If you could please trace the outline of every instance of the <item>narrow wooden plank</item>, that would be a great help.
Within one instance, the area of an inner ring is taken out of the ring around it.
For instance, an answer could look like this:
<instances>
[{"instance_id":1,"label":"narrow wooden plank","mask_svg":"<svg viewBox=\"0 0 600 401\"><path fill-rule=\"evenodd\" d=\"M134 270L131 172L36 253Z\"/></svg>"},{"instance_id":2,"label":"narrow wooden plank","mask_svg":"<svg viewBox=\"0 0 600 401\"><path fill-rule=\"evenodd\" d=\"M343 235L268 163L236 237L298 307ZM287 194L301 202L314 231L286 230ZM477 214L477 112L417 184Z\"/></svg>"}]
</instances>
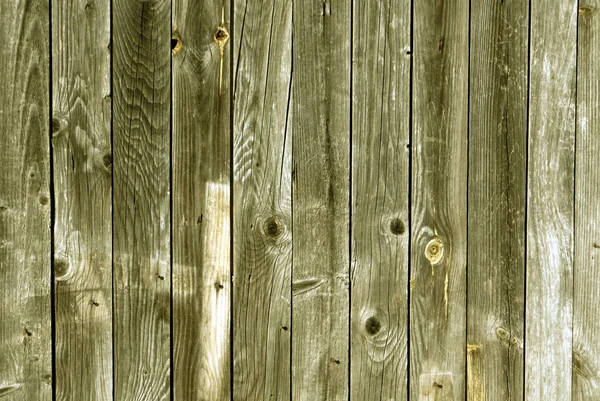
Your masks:
<instances>
[{"instance_id":1,"label":"narrow wooden plank","mask_svg":"<svg viewBox=\"0 0 600 401\"><path fill-rule=\"evenodd\" d=\"M52 100L53 104L52 137L54 168L54 196L55 212L54 235L56 346L56 392L58 400L111 400L113 387L112 356L112 181L110 55L110 2L52 2L52 47L53 53Z\"/></svg>"},{"instance_id":2,"label":"narrow wooden plank","mask_svg":"<svg viewBox=\"0 0 600 401\"><path fill-rule=\"evenodd\" d=\"M294 234L293 238L292 331L292 399L297 400L347 400L349 391L349 209L350 69L351 54L350 41L351 2L347 0L299 0L293 2L294 31L293 38L293 62L294 74L293 97L293 173L292 178Z\"/></svg>"},{"instance_id":3,"label":"narrow wooden plank","mask_svg":"<svg viewBox=\"0 0 600 401\"><path fill-rule=\"evenodd\" d=\"M467 400L518 400L523 398L524 265L525 257L525 224L527 137L528 50L529 1L507 0L502 2L486 0L471 3L469 168L468 253L468 361Z\"/></svg>"},{"instance_id":4,"label":"narrow wooden plank","mask_svg":"<svg viewBox=\"0 0 600 401\"><path fill-rule=\"evenodd\" d=\"M407 0L389 1L359 1L354 3L353 77L352 148L352 274L351 345L351 398L358 400L407 400L407 354L409 209L409 162L411 31L411 2Z\"/></svg>"},{"instance_id":5,"label":"narrow wooden plank","mask_svg":"<svg viewBox=\"0 0 600 401\"><path fill-rule=\"evenodd\" d=\"M525 400L553 399L570 401L572 389L572 356L573 222L575 114L577 1L553 0L549 1L531 0L531 34L530 67L527 241L526 332L525 365Z\"/></svg>"},{"instance_id":6,"label":"narrow wooden plank","mask_svg":"<svg viewBox=\"0 0 600 401\"><path fill-rule=\"evenodd\" d=\"M599 83L600 69L598 62L600 55L600 0L592 0L579 3L578 18L577 78L577 110L575 178L574 254L573 345L573 383L572 398L578 401L600 399L600 343L598 335L600 331L600 322L597 317L600 309L600 224L600 209L597 204L600 197L600 138L598 134L600 126L600 87Z\"/></svg>"},{"instance_id":7,"label":"narrow wooden plank","mask_svg":"<svg viewBox=\"0 0 600 401\"><path fill-rule=\"evenodd\" d=\"M51 254L50 218L49 95L49 4L47 0L20 0L0 3L0 14L2 21L0 25L0 73L3 78L0 95L0 223L0 397L12 400L48 401L52 399L51 314L50 296Z\"/></svg>"},{"instance_id":8,"label":"narrow wooden plank","mask_svg":"<svg viewBox=\"0 0 600 401\"><path fill-rule=\"evenodd\" d=\"M239 0L235 2L234 105L234 297L233 301L234 371L233 400L290 400L291 283L292 231L291 200L291 125L292 1L254 1Z\"/></svg>"},{"instance_id":9,"label":"narrow wooden plank","mask_svg":"<svg viewBox=\"0 0 600 401\"><path fill-rule=\"evenodd\" d=\"M172 153L173 179L173 354L174 362L173 382L174 400L207 400L224 401L230 399L230 234L230 79L229 2L208 2L196 0L178 0L174 2L172 55L173 63L173 149Z\"/></svg>"},{"instance_id":10,"label":"narrow wooden plank","mask_svg":"<svg viewBox=\"0 0 600 401\"><path fill-rule=\"evenodd\" d=\"M469 1L444 2L429 0L414 2L413 43L414 47L413 86L412 196L411 273L412 284L410 306L410 398L417 400L465 400L466 324L467 176L469 13Z\"/></svg>"},{"instance_id":11,"label":"narrow wooden plank","mask_svg":"<svg viewBox=\"0 0 600 401\"><path fill-rule=\"evenodd\" d=\"M170 398L170 237L169 178L170 126L171 2L167 0L113 0L113 81L114 103L113 111L114 191L113 260L114 310L115 398L119 400L165 400Z\"/></svg>"}]
</instances>

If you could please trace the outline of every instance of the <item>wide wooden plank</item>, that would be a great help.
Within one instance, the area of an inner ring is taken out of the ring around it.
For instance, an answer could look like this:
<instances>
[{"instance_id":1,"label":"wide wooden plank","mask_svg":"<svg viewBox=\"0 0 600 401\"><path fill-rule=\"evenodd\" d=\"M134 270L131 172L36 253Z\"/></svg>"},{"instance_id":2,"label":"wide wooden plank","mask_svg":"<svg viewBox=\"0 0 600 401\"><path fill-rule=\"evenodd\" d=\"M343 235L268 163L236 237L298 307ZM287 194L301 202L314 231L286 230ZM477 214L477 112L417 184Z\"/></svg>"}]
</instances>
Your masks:
<instances>
[{"instance_id":1,"label":"wide wooden plank","mask_svg":"<svg viewBox=\"0 0 600 401\"><path fill-rule=\"evenodd\" d=\"M173 67L173 149L172 153L173 179L173 356L174 360L173 389L175 400L207 400L224 401L230 399L230 241L230 79L229 2L207 2L196 0L178 0L174 2L172 51Z\"/></svg>"},{"instance_id":2,"label":"wide wooden plank","mask_svg":"<svg viewBox=\"0 0 600 401\"><path fill-rule=\"evenodd\" d=\"M292 221L291 210L291 121L292 1L252 1L240 0L235 2L234 71L234 224L234 287L233 306L234 365L233 400L290 400L291 282Z\"/></svg>"},{"instance_id":3,"label":"wide wooden plank","mask_svg":"<svg viewBox=\"0 0 600 401\"><path fill-rule=\"evenodd\" d=\"M58 400L107 400L112 398L113 381L112 354L112 177L110 59L110 2L52 2L52 99L53 105L52 128L52 143L54 167L54 197L55 213L54 232L56 356L56 392Z\"/></svg>"},{"instance_id":4,"label":"wide wooden plank","mask_svg":"<svg viewBox=\"0 0 600 401\"><path fill-rule=\"evenodd\" d=\"M465 394L466 329L467 174L469 14L469 0L448 2L428 0L414 2L413 19L413 93L412 184L411 283L410 312L410 398L417 400L464 400Z\"/></svg>"},{"instance_id":5,"label":"wide wooden plank","mask_svg":"<svg viewBox=\"0 0 600 401\"><path fill-rule=\"evenodd\" d=\"M0 397L16 401L47 401L52 399L52 360L50 287L51 269L50 199L49 112L49 6L48 0L19 0L0 3L0 15L2 19L0 26L0 74L3 78L0 93L0 330Z\"/></svg>"},{"instance_id":6,"label":"wide wooden plank","mask_svg":"<svg viewBox=\"0 0 600 401\"><path fill-rule=\"evenodd\" d=\"M518 400L523 398L524 266L527 139L528 51L528 19L529 1L507 0L503 2L486 0L471 3L469 169L468 194L469 198L468 223L468 361L467 400Z\"/></svg>"},{"instance_id":7,"label":"wide wooden plank","mask_svg":"<svg viewBox=\"0 0 600 401\"><path fill-rule=\"evenodd\" d=\"M600 321L597 314L600 309L600 223L600 210L599 206L600 194L600 138L598 134L600 127L600 68L598 61L600 54L600 0L591 0L579 3L578 18L577 78L577 112L575 169L574 261L573 270L574 279L573 316L573 381L572 399L579 401L600 399Z\"/></svg>"},{"instance_id":8,"label":"wide wooden plank","mask_svg":"<svg viewBox=\"0 0 600 401\"><path fill-rule=\"evenodd\" d=\"M531 25L529 127L527 224L526 342L525 347L525 400L570 400L572 388L572 366L573 229L574 163L577 11L577 1L553 0L549 1L531 0Z\"/></svg>"},{"instance_id":9,"label":"wide wooden plank","mask_svg":"<svg viewBox=\"0 0 600 401\"><path fill-rule=\"evenodd\" d=\"M354 2L352 126L352 253L351 362L351 398L358 400L407 400L407 361L409 206L409 161L411 33L410 0L381 1L362 1Z\"/></svg>"},{"instance_id":10,"label":"wide wooden plank","mask_svg":"<svg viewBox=\"0 0 600 401\"><path fill-rule=\"evenodd\" d=\"M293 2L294 33L293 38L293 60L294 76L292 109L293 113L293 159L292 190L293 196L292 339L292 399L297 400L348 400L349 346L349 206L350 64L351 58L350 37L351 3L347 0L299 0Z\"/></svg>"},{"instance_id":11,"label":"wide wooden plank","mask_svg":"<svg viewBox=\"0 0 600 401\"><path fill-rule=\"evenodd\" d=\"M113 15L113 91L114 95L113 124L114 240L113 244L114 350L115 398L119 400L165 400L170 398L170 293L171 281L170 254L169 159L170 154L171 2L167 0L114 0L112 5Z\"/></svg>"}]
</instances>

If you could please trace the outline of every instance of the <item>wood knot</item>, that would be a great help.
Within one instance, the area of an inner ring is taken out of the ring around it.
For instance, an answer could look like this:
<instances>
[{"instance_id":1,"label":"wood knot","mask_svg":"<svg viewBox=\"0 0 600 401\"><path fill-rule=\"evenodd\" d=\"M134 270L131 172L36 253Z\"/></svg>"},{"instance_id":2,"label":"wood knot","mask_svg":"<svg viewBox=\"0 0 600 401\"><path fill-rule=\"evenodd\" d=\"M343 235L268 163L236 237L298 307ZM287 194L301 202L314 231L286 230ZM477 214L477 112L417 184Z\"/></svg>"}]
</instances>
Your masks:
<instances>
[{"instance_id":1,"label":"wood knot","mask_svg":"<svg viewBox=\"0 0 600 401\"><path fill-rule=\"evenodd\" d=\"M53 135L57 134L60 130L61 128L61 124L59 119L55 117L53 117L52 120L51 128L52 132Z\"/></svg>"},{"instance_id":2,"label":"wood knot","mask_svg":"<svg viewBox=\"0 0 600 401\"><path fill-rule=\"evenodd\" d=\"M281 224L278 219L274 217L270 217L264 222L263 226L263 230L265 234L266 235L273 238L277 237L281 234L282 230L282 228Z\"/></svg>"},{"instance_id":3,"label":"wood knot","mask_svg":"<svg viewBox=\"0 0 600 401\"><path fill-rule=\"evenodd\" d=\"M102 157L102 162L105 168L110 169L111 166L113 162L113 159L112 154L108 153Z\"/></svg>"},{"instance_id":4,"label":"wood knot","mask_svg":"<svg viewBox=\"0 0 600 401\"><path fill-rule=\"evenodd\" d=\"M178 33L174 32L171 41L171 47L172 55L175 55L180 52L183 46L182 40L178 37Z\"/></svg>"},{"instance_id":5,"label":"wood knot","mask_svg":"<svg viewBox=\"0 0 600 401\"><path fill-rule=\"evenodd\" d=\"M44 206L48 204L49 202L49 198L48 196L44 194L40 194L38 198L38 202L42 205Z\"/></svg>"},{"instance_id":6,"label":"wood knot","mask_svg":"<svg viewBox=\"0 0 600 401\"><path fill-rule=\"evenodd\" d=\"M376 335L381 329L381 323L375 316L371 316L366 320L365 325L365 331L370 335Z\"/></svg>"},{"instance_id":7,"label":"wood knot","mask_svg":"<svg viewBox=\"0 0 600 401\"><path fill-rule=\"evenodd\" d=\"M390 223L390 230L392 234L397 235L402 235L405 231L405 226L401 219L399 218L394 218Z\"/></svg>"},{"instance_id":8,"label":"wood knot","mask_svg":"<svg viewBox=\"0 0 600 401\"><path fill-rule=\"evenodd\" d=\"M438 237L434 237L434 238L430 240L426 246L425 253L426 257L432 265L438 264L442 260L444 253L444 246L442 242Z\"/></svg>"},{"instance_id":9,"label":"wood knot","mask_svg":"<svg viewBox=\"0 0 600 401\"><path fill-rule=\"evenodd\" d=\"M591 5L581 5L578 7L578 11L580 15L589 15L593 13L594 9Z\"/></svg>"},{"instance_id":10,"label":"wood knot","mask_svg":"<svg viewBox=\"0 0 600 401\"><path fill-rule=\"evenodd\" d=\"M54 269L55 279L59 281L64 280L68 274L70 269L70 264L68 260L66 258L58 257L59 258L55 258L54 265Z\"/></svg>"},{"instance_id":11,"label":"wood knot","mask_svg":"<svg viewBox=\"0 0 600 401\"><path fill-rule=\"evenodd\" d=\"M229 34L227 29L223 26L219 26L216 31L214 35L214 39L218 46L222 49L223 49L225 45L229 38Z\"/></svg>"}]
</instances>

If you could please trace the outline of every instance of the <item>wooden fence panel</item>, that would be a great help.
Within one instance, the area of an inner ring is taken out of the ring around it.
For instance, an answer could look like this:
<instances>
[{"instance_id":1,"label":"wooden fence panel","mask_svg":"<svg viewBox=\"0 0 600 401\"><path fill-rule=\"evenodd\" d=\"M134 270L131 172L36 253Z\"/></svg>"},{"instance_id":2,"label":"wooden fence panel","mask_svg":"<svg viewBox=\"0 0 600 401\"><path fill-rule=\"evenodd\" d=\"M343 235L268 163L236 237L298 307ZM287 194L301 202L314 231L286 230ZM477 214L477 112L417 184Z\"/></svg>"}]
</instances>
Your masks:
<instances>
[{"instance_id":1,"label":"wooden fence panel","mask_svg":"<svg viewBox=\"0 0 600 401\"><path fill-rule=\"evenodd\" d=\"M290 400L291 322L291 261L292 252L291 179L291 123L292 1L236 1L235 28L234 139L234 304L233 334L234 338L234 400Z\"/></svg>"},{"instance_id":2,"label":"wooden fence panel","mask_svg":"<svg viewBox=\"0 0 600 401\"><path fill-rule=\"evenodd\" d=\"M52 399L52 354L50 281L51 277L50 188L49 121L49 4L47 0L5 1L0 3L0 15L2 19L0 26L0 75L3 79L0 94L0 323L0 397L17 401L48 401Z\"/></svg>"},{"instance_id":3,"label":"wooden fence panel","mask_svg":"<svg viewBox=\"0 0 600 401\"><path fill-rule=\"evenodd\" d=\"M174 4L172 52L173 64L173 147L172 155L173 197L173 352L174 363L173 382L174 400L207 399L221 401L230 400L230 287L230 224L230 43L229 39L230 19L229 2L207 2L195 0L176 0Z\"/></svg>"},{"instance_id":4,"label":"wooden fence panel","mask_svg":"<svg viewBox=\"0 0 600 401\"><path fill-rule=\"evenodd\" d=\"M572 383L573 245L574 167L577 7L577 1L549 1L531 0L531 30L529 124L527 241L526 329L525 354L525 400L555 399L567 401L571 399Z\"/></svg>"},{"instance_id":5,"label":"wooden fence panel","mask_svg":"<svg viewBox=\"0 0 600 401\"><path fill-rule=\"evenodd\" d=\"M91 3L55 1L52 5L52 99L53 105L52 128L52 143L54 166L54 242L56 338L56 388L57 400L112 400L113 383L112 338L112 159L111 136L110 2Z\"/></svg>"},{"instance_id":6,"label":"wooden fence panel","mask_svg":"<svg viewBox=\"0 0 600 401\"><path fill-rule=\"evenodd\" d=\"M577 109L575 177L574 253L573 328L572 396L574 401L579 401L600 399L600 321L597 314L600 309L600 144L599 132L600 128L600 69L598 62L600 55L600 21L598 17L600 1L594 0L580 3L578 13L577 84Z\"/></svg>"},{"instance_id":7,"label":"wooden fence panel","mask_svg":"<svg viewBox=\"0 0 600 401\"><path fill-rule=\"evenodd\" d=\"M115 398L120 401L133 400L166 400L170 398L170 301L171 297L170 240L170 152L171 2L167 0L113 0L113 67L114 106L113 110L114 184L114 308Z\"/></svg>"},{"instance_id":8,"label":"wooden fence panel","mask_svg":"<svg viewBox=\"0 0 600 401\"><path fill-rule=\"evenodd\" d=\"M411 279L414 285L411 291L410 312L410 397L416 400L463 400L465 396L466 324L467 175L469 0L442 3L428 0L414 2L413 57L413 113L412 192Z\"/></svg>"},{"instance_id":9,"label":"wooden fence panel","mask_svg":"<svg viewBox=\"0 0 600 401\"><path fill-rule=\"evenodd\" d=\"M407 400L408 292L409 200L410 126L411 5L409 0L390 1L358 1L354 3L352 121L352 186L351 351L351 400Z\"/></svg>"},{"instance_id":10,"label":"wooden fence panel","mask_svg":"<svg viewBox=\"0 0 600 401\"><path fill-rule=\"evenodd\" d=\"M328 0L322 1L300 0L293 2L293 122L292 152L293 156L292 190L293 196L292 338L292 399L297 400L348 400L349 346L349 190L351 47L350 37L351 3L347 0Z\"/></svg>"},{"instance_id":11,"label":"wooden fence panel","mask_svg":"<svg viewBox=\"0 0 600 401\"><path fill-rule=\"evenodd\" d=\"M488 0L471 3L470 86L470 103L468 214L468 331L467 400L523 400L523 366L525 238L524 234L526 191L528 65L528 1L514 0L500 2Z\"/></svg>"}]
</instances>

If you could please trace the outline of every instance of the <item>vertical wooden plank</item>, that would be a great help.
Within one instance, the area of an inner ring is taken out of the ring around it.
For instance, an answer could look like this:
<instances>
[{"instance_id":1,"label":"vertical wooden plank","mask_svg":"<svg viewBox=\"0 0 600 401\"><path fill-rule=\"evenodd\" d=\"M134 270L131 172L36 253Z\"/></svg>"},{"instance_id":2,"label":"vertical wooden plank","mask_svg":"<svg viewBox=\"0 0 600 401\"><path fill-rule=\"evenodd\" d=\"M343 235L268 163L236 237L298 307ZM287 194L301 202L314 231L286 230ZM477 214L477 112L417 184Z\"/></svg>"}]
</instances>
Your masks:
<instances>
[{"instance_id":1,"label":"vertical wooden plank","mask_svg":"<svg viewBox=\"0 0 600 401\"><path fill-rule=\"evenodd\" d=\"M523 398L524 266L527 139L528 49L529 2L520 0L471 2L469 171L468 250L468 361L467 400L503 400Z\"/></svg>"},{"instance_id":2,"label":"vertical wooden plank","mask_svg":"<svg viewBox=\"0 0 600 401\"><path fill-rule=\"evenodd\" d=\"M577 105L575 193L574 260L573 272L574 276L573 323L573 399L578 401L600 399L600 343L598 336L600 325L597 314L600 307L600 222L600 209L597 204L600 197L600 138L598 134L600 126L600 88L598 59L600 55L600 2L596 0L579 2L578 19L577 77Z\"/></svg>"},{"instance_id":3,"label":"vertical wooden plank","mask_svg":"<svg viewBox=\"0 0 600 401\"><path fill-rule=\"evenodd\" d=\"M234 107L234 311L233 329L234 341L234 400L290 400L291 283L292 231L291 198L291 117L292 1L253 1L239 0L235 2Z\"/></svg>"},{"instance_id":4,"label":"vertical wooden plank","mask_svg":"<svg viewBox=\"0 0 600 401\"><path fill-rule=\"evenodd\" d=\"M178 0L174 2L172 55L173 65L173 147L172 155L173 175L173 304L174 400L203 399L221 401L230 399L230 206L230 81L229 2L207 2L196 0Z\"/></svg>"},{"instance_id":5,"label":"vertical wooden plank","mask_svg":"<svg viewBox=\"0 0 600 401\"><path fill-rule=\"evenodd\" d=\"M299 0L293 2L294 35L293 42L294 87L293 92L293 224L294 230L293 243L292 370L292 399L297 400L348 400L349 302L349 179L350 97L350 35L351 3L347 0Z\"/></svg>"},{"instance_id":6,"label":"vertical wooden plank","mask_svg":"<svg viewBox=\"0 0 600 401\"><path fill-rule=\"evenodd\" d=\"M414 21L413 108L412 197L411 276L413 287L411 291L410 324L411 347L410 352L410 397L415 400L444 399L457 401L465 399L466 321L467 169L469 16L469 0L450 2L429 0L414 2Z\"/></svg>"},{"instance_id":7,"label":"vertical wooden plank","mask_svg":"<svg viewBox=\"0 0 600 401\"><path fill-rule=\"evenodd\" d=\"M531 0L531 37L530 70L527 240L526 332L525 369L525 400L553 399L570 400L572 388L572 353L573 225L574 167L577 1L549 1Z\"/></svg>"},{"instance_id":8,"label":"vertical wooden plank","mask_svg":"<svg viewBox=\"0 0 600 401\"><path fill-rule=\"evenodd\" d=\"M170 395L170 237L169 180L170 122L171 2L167 0L113 0L114 69L113 74L114 105L113 109L114 189L114 246L114 308L115 398L119 400L167 400Z\"/></svg>"},{"instance_id":9,"label":"vertical wooden plank","mask_svg":"<svg viewBox=\"0 0 600 401\"><path fill-rule=\"evenodd\" d=\"M353 78L352 147L352 239L351 398L358 400L407 400L407 343L409 211L409 144L411 32L411 2L407 0L381 1L361 1L354 2Z\"/></svg>"},{"instance_id":10,"label":"vertical wooden plank","mask_svg":"<svg viewBox=\"0 0 600 401\"><path fill-rule=\"evenodd\" d=\"M110 54L110 2L58 2L52 2L53 96L52 142L54 159L54 180L55 210L54 239L56 342L56 391L58 400L107 400L112 398L112 217L112 180Z\"/></svg>"},{"instance_id":11,"label":"vertical wooden plank","mask_svg":"<svg viewBox=\"0 0 600 401\"><path fill-rule=\"evenodd\" d=\"M2 21L0 25L0 73L3 78L0 93L0 232L0 396L15 401L27 400L46 401L52 398L52 384L50 274L51 241L50 226L49 87L49 5L47 0L23 0L0 3L0 14Z\"/></svg>"}]
</instances>

